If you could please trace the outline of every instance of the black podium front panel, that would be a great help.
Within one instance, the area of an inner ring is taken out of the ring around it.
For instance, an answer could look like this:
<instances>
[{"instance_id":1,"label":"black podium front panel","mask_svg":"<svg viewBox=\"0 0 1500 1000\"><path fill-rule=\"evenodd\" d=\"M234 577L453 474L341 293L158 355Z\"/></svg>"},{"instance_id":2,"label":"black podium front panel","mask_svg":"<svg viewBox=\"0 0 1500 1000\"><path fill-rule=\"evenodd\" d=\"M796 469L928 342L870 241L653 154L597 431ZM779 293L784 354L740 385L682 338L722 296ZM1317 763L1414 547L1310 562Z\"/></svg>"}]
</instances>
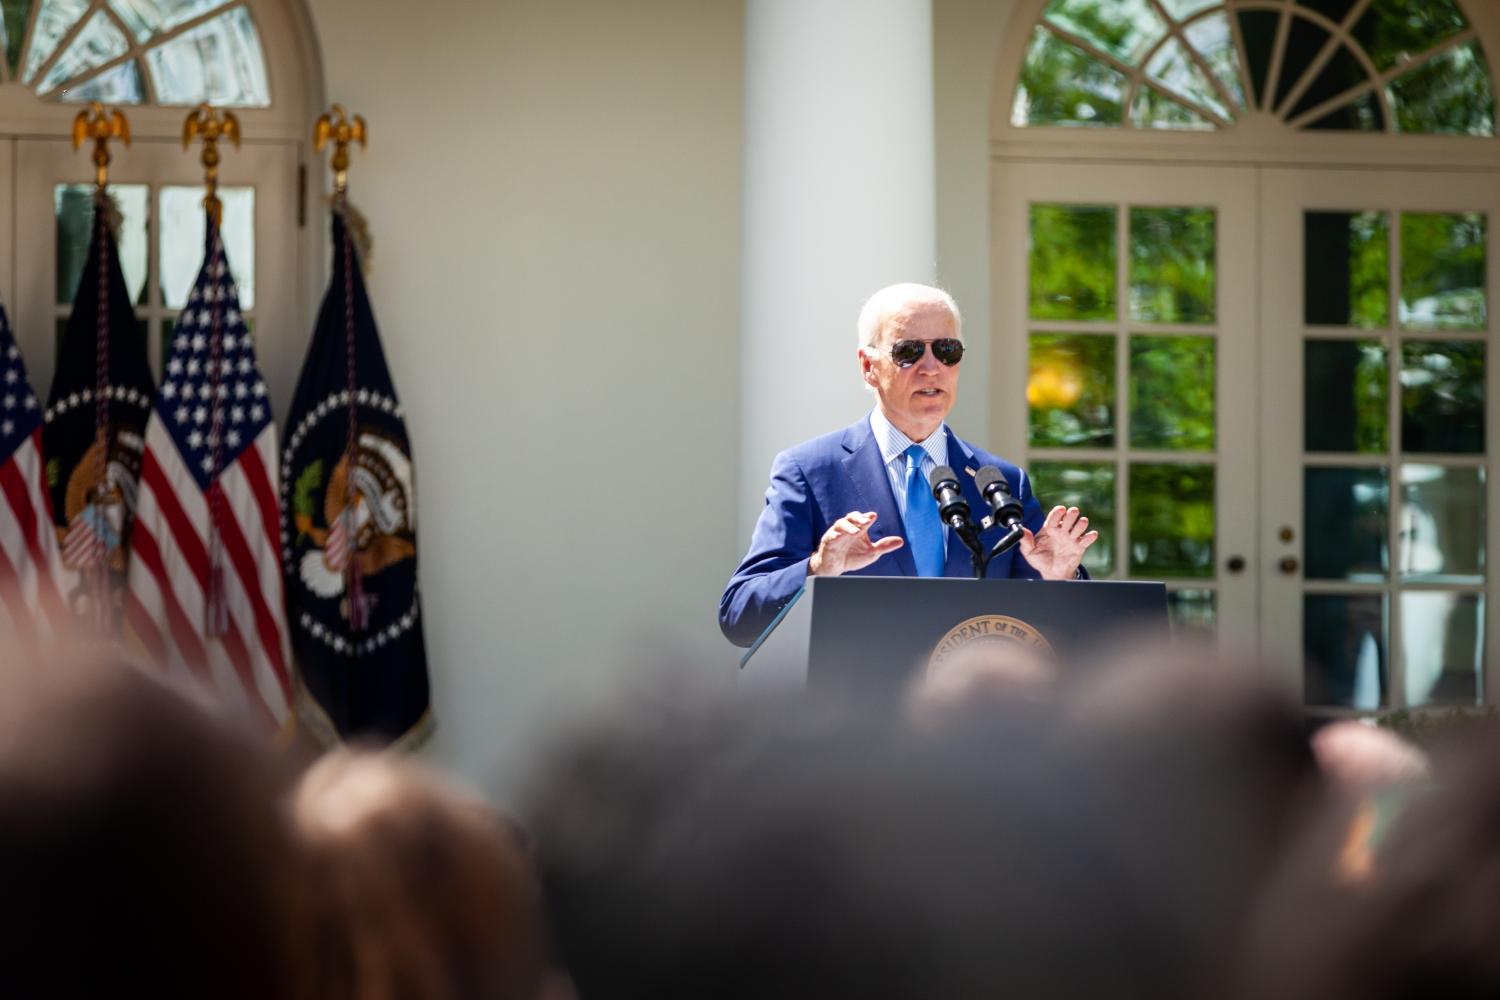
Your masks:
<instances>
[{"instance_id":1,"label":"black podium front panel","mask_svg":"<svg viewBox=\"0 0 1500 1000\"><path fill-rule=\"evenodd\" d=\"M926 665L942 642L959 643L992 636L1049 647L1064 662L1089 653L1127 631L1134 638L1168 638L1166 591L1161 583L1061 582L851 576L811 579L807 590L743 661L745 679L757 688L766 679L781 687L800 683L810 692L846 691L878 697L896 694Z\"/></svg>"}]
</instances>

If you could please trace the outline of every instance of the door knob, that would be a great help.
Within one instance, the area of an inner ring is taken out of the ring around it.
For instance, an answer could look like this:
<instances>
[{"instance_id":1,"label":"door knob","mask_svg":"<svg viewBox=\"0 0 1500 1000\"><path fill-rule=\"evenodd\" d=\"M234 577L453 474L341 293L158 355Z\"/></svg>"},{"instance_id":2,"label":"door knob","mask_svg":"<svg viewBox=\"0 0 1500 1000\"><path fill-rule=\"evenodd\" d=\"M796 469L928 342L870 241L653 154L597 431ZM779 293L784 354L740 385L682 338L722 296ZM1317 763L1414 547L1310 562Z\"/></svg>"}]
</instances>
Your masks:
<instances>
[{"instance_id":1,"label":"door knob","mask_svg":"<svg viewBox=\"0 0 1500 1000\"><path fill-rule=\"evenodd\" d=\"M1286 575L1293 575L1300 569L1300 561L1294 556L1286 556L1280 560L1279 567L1282 573Z\"/></svg>"},{"instance_id":2,"label":"door knob","mask_svg":"<svg viewBox=\"0 0 1500 1000\"><path fill-rule=\"evenodd\" d=\"M1228 558L1226 565L1227 570L1232 574L1242 573L1246 566L1246 561L1244 557L1240 555L1233 555Z\"/></svg>"}]
</instances>

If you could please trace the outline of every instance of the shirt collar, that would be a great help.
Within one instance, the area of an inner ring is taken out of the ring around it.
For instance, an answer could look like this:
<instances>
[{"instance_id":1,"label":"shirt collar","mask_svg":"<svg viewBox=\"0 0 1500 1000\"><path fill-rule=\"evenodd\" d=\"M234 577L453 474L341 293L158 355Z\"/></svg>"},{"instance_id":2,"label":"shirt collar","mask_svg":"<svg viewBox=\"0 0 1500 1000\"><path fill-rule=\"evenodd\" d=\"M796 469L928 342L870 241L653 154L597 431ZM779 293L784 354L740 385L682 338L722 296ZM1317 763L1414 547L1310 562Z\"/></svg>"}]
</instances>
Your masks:
<instances>
[{"instance_id":1,"label":"shirt collar","mask_svg":"<svg viewBox=\"0 0 1500 1000\"><path fill-rule=\"evenodd\" d=\"M904 465L905 461L904 453L915 442L888 421L877 405L872 411L869 418L872 431L881 449L884 463L888 466L899 457ZM947 432L946 423L942 423L925 441L921 442L921 446L936 466L948 465Z\"/></svg>"}]
</instances>

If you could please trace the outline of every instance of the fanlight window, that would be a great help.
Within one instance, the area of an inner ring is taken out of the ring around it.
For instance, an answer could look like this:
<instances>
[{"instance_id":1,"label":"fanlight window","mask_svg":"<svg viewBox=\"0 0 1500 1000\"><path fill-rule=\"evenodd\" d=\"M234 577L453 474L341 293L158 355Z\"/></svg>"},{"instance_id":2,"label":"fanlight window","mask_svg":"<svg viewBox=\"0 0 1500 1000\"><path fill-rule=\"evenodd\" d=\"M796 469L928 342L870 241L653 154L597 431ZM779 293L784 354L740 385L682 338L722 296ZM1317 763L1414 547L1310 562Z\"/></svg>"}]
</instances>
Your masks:
<instances>
[{"instance_id":1,"label":"fanlight window","mask_svg":"<svg viewBox=\"0 0 1500 1000\"><path fill-rule=\"evenodd\" d=\"M46 99L68 102L100 101L111 104L193 105L205 101L232 107L265 107L271 105L266 66L258 33L246 3L220 0L0 0L4 40L3 79L20 82Z\"/></svg>"},{"instance_id":2,"label":"fanlight window","mask_svg":"<svg viewBox=\"0 0 1500 1000\"><path fill-rule=\"evenodd\" d=\"M1454 0L1051 0L1034 32L1024 61L1011 119L1016 126L1061 125L1187 130L1223 130L1252 111L1273 114L1294 129L1494 136L1495 103L1486 60L1476 34Z\"/></svg>"}]
</instances>

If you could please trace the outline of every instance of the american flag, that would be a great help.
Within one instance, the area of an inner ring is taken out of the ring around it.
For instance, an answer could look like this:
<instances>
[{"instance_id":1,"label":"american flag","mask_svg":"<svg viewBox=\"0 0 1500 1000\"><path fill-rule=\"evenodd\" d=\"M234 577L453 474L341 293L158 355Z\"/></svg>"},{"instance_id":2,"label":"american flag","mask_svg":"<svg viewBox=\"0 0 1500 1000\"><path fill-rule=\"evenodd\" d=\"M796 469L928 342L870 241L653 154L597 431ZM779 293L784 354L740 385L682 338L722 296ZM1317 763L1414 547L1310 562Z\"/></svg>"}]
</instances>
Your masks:
<instances>
[{"instance_id":1,"label":"american flag","mask_svg":"<svg viewBox=\"0 0 1500 1000\"><path fill-rule=\"evenodd\" d=\"M26 638L35 637L39 621L59 630L66 627L68 621L60 589L62 573L42 453L42 408L30 384L21 354L15 342L4 311L0 307L0 498L7 513L0 521L0 621L8 620L11 634Z\"/></svg>"},{"instance_id":2,"label":"american flag","mask_svg":"<svg viewBox=\"0 0 1500 1000\"><path fill-rule=\"evenodd\" d=\"M216 224L207 222L205 260L187 304L178 321L157 401L148 423L131 551L126 616L127 626L150 656L171 672L192 675L218 692L222 699L271 729L286 723L291 696L290 657L279 552L278 445L270 404Z\"/></svg>"}]
</instances>

